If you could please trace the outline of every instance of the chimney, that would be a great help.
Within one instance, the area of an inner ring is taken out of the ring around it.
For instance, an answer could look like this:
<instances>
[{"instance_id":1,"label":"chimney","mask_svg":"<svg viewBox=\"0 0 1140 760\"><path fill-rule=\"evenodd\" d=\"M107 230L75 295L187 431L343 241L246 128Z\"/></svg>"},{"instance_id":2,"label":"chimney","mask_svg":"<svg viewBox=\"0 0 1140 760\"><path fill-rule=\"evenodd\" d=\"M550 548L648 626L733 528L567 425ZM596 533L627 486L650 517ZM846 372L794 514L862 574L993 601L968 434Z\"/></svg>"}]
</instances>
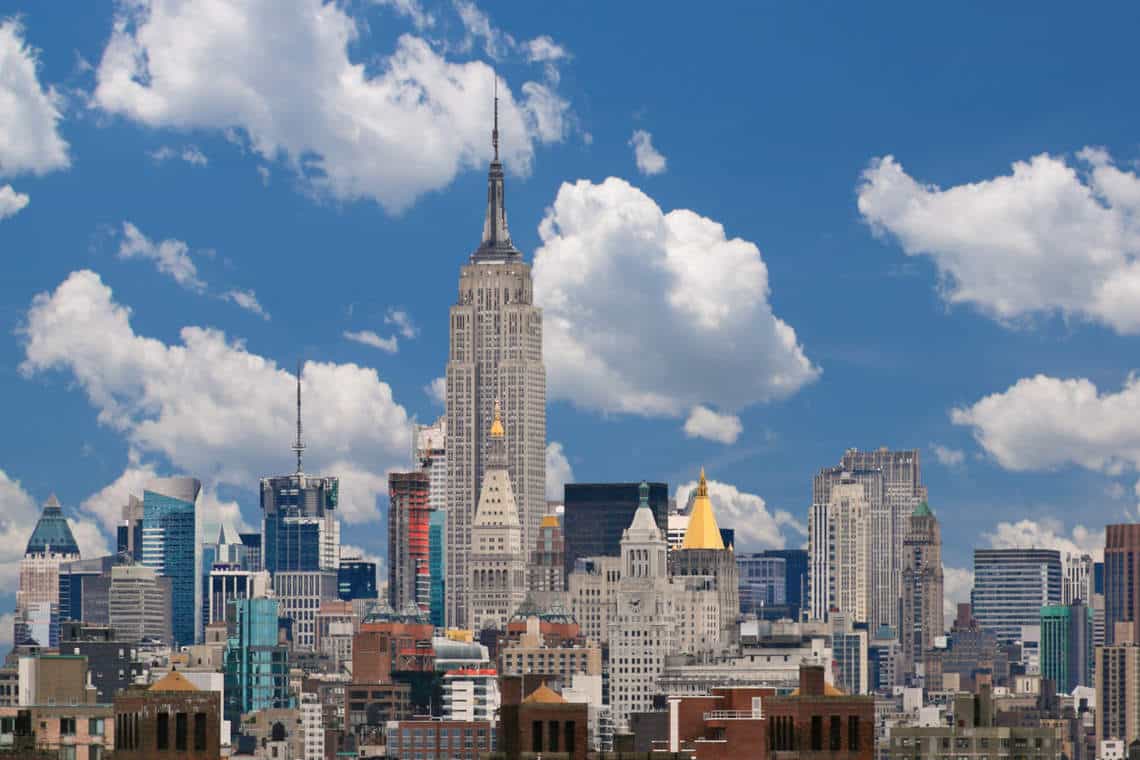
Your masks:
<instances>
[{"instance_id":1,"label":"chimney","mask_svg":"<svg viewBox=\"0 0 1140 760\"><path fill-rule=\"evenodd\" d=\"M800 685L799 690L800 696L822 696L824 693L825 679L825 671L823 666L818 664L801 664L800 669Z\"/></svg>"}]
</instances>

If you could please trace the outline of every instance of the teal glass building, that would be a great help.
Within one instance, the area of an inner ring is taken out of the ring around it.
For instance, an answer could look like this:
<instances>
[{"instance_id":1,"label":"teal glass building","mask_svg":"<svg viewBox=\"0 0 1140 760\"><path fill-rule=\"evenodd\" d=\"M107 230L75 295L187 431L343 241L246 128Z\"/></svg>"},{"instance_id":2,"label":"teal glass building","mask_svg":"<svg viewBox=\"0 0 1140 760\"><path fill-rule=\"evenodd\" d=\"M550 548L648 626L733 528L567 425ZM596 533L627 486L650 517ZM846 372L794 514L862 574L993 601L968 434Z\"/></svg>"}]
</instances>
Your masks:
<instances>
[{"instance_id":1,"label":"teal glass building","mask_svg":"<svg viewBox=\"0 0 1140 760\"><path fill-rule=\"evenodd\" d=\"M230 602L227 617L227 644L225 654L225 717L235 725L240 725L240 714L264 709L293 707L289 689L289 669L288 648L278 642L279 600L270 598L236 599Z\"/></svg>"},{"instance_id":2,"label":"teal glass building","mask_svg":"<svg viewBox=\"0 0 1140 760\"><path fill-rule=\"evenodd\" d=\"M1058 693L1070 694L1076 686L1092 686L1093 644L1093 615L1090 607L1079 600L1069 605L1051 605L1041 608L1040 625L1040 664L1042 677L1053 680Z\"/></svg>"},{"instance_id":3,"label":"teal glass building","mask_svg":"<svg viewBox=\"0 0 1140 760\"><path fill-rule=\"evenodd\" d=\"M197 567L197 541L196 506L201 484L197 479L181 477L157 479L147 484L143 497L142 540L142 564L155 570L157 574L171 579L172 630L175 646L194 645L200 611L199 573Z\"/></svg>"}]
</instances>

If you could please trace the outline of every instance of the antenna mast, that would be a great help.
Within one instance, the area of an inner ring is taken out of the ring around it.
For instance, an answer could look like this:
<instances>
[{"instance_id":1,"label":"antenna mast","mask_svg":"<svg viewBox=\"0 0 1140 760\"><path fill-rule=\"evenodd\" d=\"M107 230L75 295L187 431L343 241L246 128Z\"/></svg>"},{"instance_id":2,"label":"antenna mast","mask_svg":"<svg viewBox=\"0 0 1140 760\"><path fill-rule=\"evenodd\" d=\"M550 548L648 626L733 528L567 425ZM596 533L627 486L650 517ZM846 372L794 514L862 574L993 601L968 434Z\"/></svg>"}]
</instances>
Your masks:
<instances>
[{"instance_id":1,"label":"antenna mast","mask_svg":"<svg viewBox=\"0 0 1140 760\"><path fill-rule=\"evenodd\" d=\"M302 437L302 408L301 385L302 361L298 359L296 376L297 390L297 436L296 441L292 447L296 454L297 460L297 475L303 474L302 459L302 455L305 448Z\"/></svg>"}]
</instances>

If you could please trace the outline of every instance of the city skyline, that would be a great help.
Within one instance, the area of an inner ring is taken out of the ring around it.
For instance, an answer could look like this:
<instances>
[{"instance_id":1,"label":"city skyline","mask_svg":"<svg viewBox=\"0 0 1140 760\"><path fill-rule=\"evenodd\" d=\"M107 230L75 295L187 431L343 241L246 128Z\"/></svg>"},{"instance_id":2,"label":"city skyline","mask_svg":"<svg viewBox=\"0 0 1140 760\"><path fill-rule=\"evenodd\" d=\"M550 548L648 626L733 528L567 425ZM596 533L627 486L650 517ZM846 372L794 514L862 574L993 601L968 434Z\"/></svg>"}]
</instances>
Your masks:
<instances>
[{"instance_id":1,"label":"city skyline","mask_svg":"<svg viewBox=\"0 0 1140 760\"><path fill-rule=\"evenodd\" d=\"M505 104L502 128L513 236L535 271L535 290L548 332L547 474L573 482L664 481L681 504L705 463L718 518L747 550L804 545L812 474L837 463L847 447L921 450L930 504L942 522L947 598L964 599L972 549L1023 543L1098 554L1104 527L1135 512L1133 440L1112 419L1129 414L1129 310L1100 293L1065 295L1036 271L969 270L983 244L971 239L947 241L898 209L900 201L922 202L932 218L981 215L950 195L967 184L998 199L1014 161L1021 181L1069 200L1092 241L1131 207L1111 194L1111 182L1136 183L1128 105L1103 105L1058 124L1040 92L1021 95L1016 104L1038 120L995 146L980 122L956 136L940 130L922 140L906 133L946 108L914 96L917 118L892 127L893 110L839 142L815 123L826 113L780 81L753 105L717 87L694 108L655 85L633 101L611 102L631 79L607 83L601 70L629 64L570 18L537 19L526 8L492 9L487 33L436 7L434 28L386 8L328 13L357 22L365 52L344 53L352 62L379 55L434 93L418 63L438 58L460 67L453 128L440 165L377 170L323 122L313 145L279 124L259 124L241 106L217 118L187 116L208 94L123 84L115 55L142 40L133 24L115 36L107 9L83 9L86 31L64 31L63 10L30 6L18 25L1 19L0 50L37 84L29 112L42 120L0 157L0 223L0 245L20 256L18 270L0 286L4 320L0 390L26 441L8 444L0 464L0 498L20 550L50 492L58 492L85 558L109 549L125 498L154 476L201 478L206 518L240 529L258 525L257 480L289 470L294 362L302 356L310 469L342 478L343 542L366 556L386 555L386 470L408 468L412 419L428 425L444 412L426 391L443 375L455 277L482 224L495 66ZM1025 403L1088 419L1089 431L1072 431L1042 413L1038 429L1016 424ZM587 321L587 312L624 320L639 355L606 352L608 323ZM1106 46L1059 86L1070 96L1115 59ZM817 65L790 77L839 100L839 80ZM621 235L660 229L675 237L622 257ZM1054 229L1046 211L1031 207L1028 218L984 219L1018 231ZM645 226L611 231L589 227L583 208L615 220L623 208ZM812 137L834 149L800 179L791 178ZM986 33L972 74L1012 60ZM624 289L582 288L572 276L575 260L601 282L629 275ZM939 80L944 92L985 105L994 95L981 87ZM320 155L324 181L269 152L272 144L299 162L306 151ZM376 138L381 164L399 165L407 145ZM717 124L751 119L765 128L758 142ZM405 32L455 44L421 51L394 37ZM683 95L710 75L671 70ZM737 156L750 182L710 168ZM755 357L717 357L743 335ZM1033 76L1011 66L999 81L1012 88ZM406 123L436 133L429 117L413 112ZM802 31L810 21L794 13L777 24ZM1022 287L995 296L985 277ZM0 556L4 572L14 578L19 555ZM1039 251L1072 264L1064 244ZM823 30L839 58L858 57ZM1136 243L1128 238L1114 252L1129 261ZM270 81L262 81L264 103L279 104ZM781 325L796 331L791 346L776 340ZM997 108L1004 135L1017 119ZM719 305L754 318L743 327ZM881 81L902 87L906 78L883 71ZM1009 29L1014 19L998 15L990 29ZM1052 40L1048 17L1033 30ZM1121 270L1104 270L1103 281L1119 282ZM858 92L886 107L872 86ZM826 188L816 203L806 182ZM863 320L834 319L857 308ZM789 128L811 133L794 143Z\"/></svg>"}]
</instances>

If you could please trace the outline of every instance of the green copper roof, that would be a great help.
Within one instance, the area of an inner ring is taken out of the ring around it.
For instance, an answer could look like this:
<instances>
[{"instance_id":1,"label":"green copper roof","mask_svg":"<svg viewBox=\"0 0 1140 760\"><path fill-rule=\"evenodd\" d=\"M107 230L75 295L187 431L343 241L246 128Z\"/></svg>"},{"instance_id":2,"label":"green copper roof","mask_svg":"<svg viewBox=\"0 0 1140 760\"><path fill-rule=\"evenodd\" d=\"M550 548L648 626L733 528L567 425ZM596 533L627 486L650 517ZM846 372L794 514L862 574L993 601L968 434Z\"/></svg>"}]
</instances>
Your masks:
<instances>
[{"instance_id":1,"label":"green copper roof","mask_svg":"<svg viewBox=\"0 0 1140 760\"><path fill-rule=\"evenodd\" d=\"M26 546L26 555L46 553L49 547L52 552L60 554L79 554L79 549L65 517L63 515L59 501L53 494L44 505L44 509Z\"/></svg>"},{"instance_id":2,"label":"green copper roof","mask_svg":"<svg viewBox=\"0 0 1140 760\"><path fill-rule=\"evenodd\" d=\"M923 501L917 506L911 516L922 517L932 517L933 514L927 502Z\"/></svg>"}]
</instances>

